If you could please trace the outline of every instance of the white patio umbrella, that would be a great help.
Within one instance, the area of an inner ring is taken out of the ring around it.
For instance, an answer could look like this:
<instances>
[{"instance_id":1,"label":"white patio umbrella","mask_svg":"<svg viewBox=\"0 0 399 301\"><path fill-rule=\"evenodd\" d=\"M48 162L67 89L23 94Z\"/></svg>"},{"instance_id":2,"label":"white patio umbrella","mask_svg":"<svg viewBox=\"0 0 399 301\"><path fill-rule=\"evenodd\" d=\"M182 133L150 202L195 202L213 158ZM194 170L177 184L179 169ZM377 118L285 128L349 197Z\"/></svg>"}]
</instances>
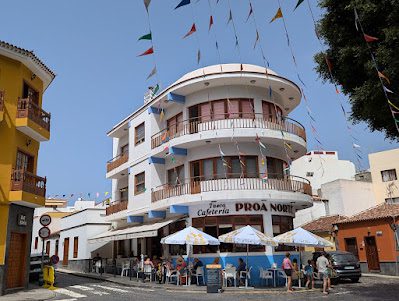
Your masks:
<instances>
[{"instance_id":1,"label":"white patio umbrella","mask_svg":"<svg viewBox=\"0 0 399 301\"><path fill-rule=\"evenodd\" d=\"M290 246L304 247L306 246L323 248L326 247L334 247L333 243L306 230L300 227L296 228L296 229L286 232L275 237L274 238L278 243ZM299 270L301 266L301 251L299 251ZM301 283L299 280L299 287L301 287Z\"/></svg>"},{"instance_id":2,"label":"white patio umbrella","mask_svg":"<svg viewBox=\"0 0 399 301\"><path fill-rule=\"evenodd\" d=\"M244 227L225 234L218 237L220 242L238 244L244 244L247 246L246 267L247 270L246 275L246 280L245 287L248 288L248 261L249 245L277 246L277 242L272 238L267 236L263 233L248 225Z\"/></svg>"}]
</instances>

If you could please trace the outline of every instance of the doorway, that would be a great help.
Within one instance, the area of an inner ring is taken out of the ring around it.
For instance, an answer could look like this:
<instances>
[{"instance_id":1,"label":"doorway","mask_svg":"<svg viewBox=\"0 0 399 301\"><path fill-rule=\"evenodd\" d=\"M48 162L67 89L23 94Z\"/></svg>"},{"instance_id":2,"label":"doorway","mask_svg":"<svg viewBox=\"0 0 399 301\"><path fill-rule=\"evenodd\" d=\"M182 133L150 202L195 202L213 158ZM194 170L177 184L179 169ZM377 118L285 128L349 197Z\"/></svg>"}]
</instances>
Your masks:
<instances>
[{"instance_id":1,"label":"doorway","mask_svg":"<svg viewBox=\"0 0 399 301\"><path fill-rule=\"evenodd\" d=\"M189 128L190 134L199 132L198 131L199 115L198 105L195 105L189 108Z\"/></svg>"},{"instance_id":2,"label":"doorway","mask_svg":"<svg viewBox=\"0 0 399 301\"><path fill-rule=\"evenodd\" d=\"M69 251L69 238L65 238L64 241L64 245L63 260L62 262L63 266L67 266L68 265Z\"/></svg>"},{"instance_id":3,"label":"doorway","mask_svg":"<svg viewBox=\"0 0 399 301\"><path fill-rule=\"evenodd\" d=\"M200 161L196 161L191 163L191 173L190 171L191 177L191 184L190 182L191 188L191 194L201 193L201 185L200 187L201 181L201 163Z\"/></svg>"},{"instance_id":4,"label":"doorway","mask_svg":"<svg viewBox=\"0 0 399 301\"><path fill-rule=\"evenodd\" d=\"M10 242L8 248L7 266L6 285L6 289L21 288L25 286L26 262L26 252L27 238L27 234L22 233L10 232Z\"/></svg>"},{"instance_id":5,"label":"doorway","mask_svg":"<svg viewBox=\"0 0 399 301\"><path fill-rule=\"evenodd\" d=\"M365 244L366 255L368 266L369 271L378 271L380 270L380 266L378 254L378 250L376 245L376 241L374 236L369 236L364 238Z\"/></svg>"},{"instance_id":6,"label":"doorway","mask_svg":"<svg viewBox=\"0 0 399 301\"><path fill-rule=\"evenodd\" d=\"M359 259L358 252L357 242L355 237L350 237L352 238L345 238L345 245L346 251L350 252L354 255Z\"/></svg>"}]
</instances>

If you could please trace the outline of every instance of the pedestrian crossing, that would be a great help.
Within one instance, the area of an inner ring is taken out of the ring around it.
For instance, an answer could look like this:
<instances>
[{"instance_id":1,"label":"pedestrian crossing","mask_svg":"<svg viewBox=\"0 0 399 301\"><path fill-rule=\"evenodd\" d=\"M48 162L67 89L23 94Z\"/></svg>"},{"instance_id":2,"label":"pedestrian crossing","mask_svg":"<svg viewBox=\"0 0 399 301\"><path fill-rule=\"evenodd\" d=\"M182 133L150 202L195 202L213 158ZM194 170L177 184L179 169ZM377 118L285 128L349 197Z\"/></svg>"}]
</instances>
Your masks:
<instances>
[{"instance_id":1,"label":"pedestrian crossing","mask_svg":"<svg viewBox=\"0 0 399 301\"><path fill-rule=\"evenodd\" d=\"M148 288L130 287L121 287L116 285L110 284L95 284L91 284L81 285L73 285L63 288L59 288L55 290L56 294L56 301L77 301L86 298L97 296L111 296L114 294L127 294L133 291L149 292L153 292L154 290Z\"/></svg>"}]
</instances>

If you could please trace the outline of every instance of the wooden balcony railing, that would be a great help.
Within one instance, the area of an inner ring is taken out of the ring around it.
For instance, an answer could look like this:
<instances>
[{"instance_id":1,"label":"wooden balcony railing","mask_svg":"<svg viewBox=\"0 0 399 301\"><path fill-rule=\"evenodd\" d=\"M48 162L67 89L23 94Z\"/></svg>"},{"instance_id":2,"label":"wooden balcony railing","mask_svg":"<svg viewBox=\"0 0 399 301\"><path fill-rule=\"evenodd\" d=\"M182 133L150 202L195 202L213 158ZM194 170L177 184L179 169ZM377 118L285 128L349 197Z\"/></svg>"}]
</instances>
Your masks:
<instances>
[{"instance_id":1,"label":"wooden balcony railing","mask_svg":"<svg viewBox=\"0 0 399 301\"><path fill-rule=\"evenodd\" d=\"M124 152L115 157L107 162L107 172L109 172L117 167L118 167L123 164L127 162L129 157L128 154L128 152Z\"/></svg>"},{"instance_id":2,"label":"wooden balcony railing","mask_svg":"<svg viewBox=\"0 0 399 301\"><path fill-rule=\"evenodd\" d=\"M48 131L50 131L50 121L51 115L43 110L29 98L19 98L18 101L17 118L26 118L26 117L33 121L40 126Z\"/></svg>"},{"instance_id":3,"label":"wooden balcony railing","mask_svg":"<svg viewBox=\"0 0 399 301\"><path fill-rule=\"evenodd\" d=\"M4 91L1 91L0 89L0 111L3 111L4 109Z\"/></svg>"},{"instance_id":4,"label":"wooden balcony railing","mask_svg":"<svg viewBox=\"0 0 399 301\"><path fill-rule=\"evenodd\" d=\"M121 200L116 203L112 204L108 207L106 209L106 216L122 211L127 209L128 205L128 201L126 200Z\"/></svg>"},{"instance_id":5,"label":"wooden balcony railing","mask_svg":"<svg viewBox=\"0 0 399 301\"><path fill-rule=\"evenodd\" d=\"M26 192L31 193L38 196L45 197L46 189L46 179L33 174L27 171L21 170L13 170L11 177L11 191L22 191Z\"/></svg>"},{"instance_id":6,"label":"wooden balcony railing","mask_svg":"<svg viewBox=\"0 0 399 301\"><path fill-rule=\"evenodd\" d=\"M152 202L156 202L167 198L191 194L197 194L203 192L213 192L235 190L273 190L295 192L310 195L312 195L312 190L309 180L295 176L285 176L281 178L270 178L266 179L257 177L251 178L240 178L240 175L236 174L226 174L221 178L205 179L200 177L194 178L184 179L181 184L175 185L166 184L156 188L152 192Z\"/></svg>"},{"instance_id":7,"label":"wooden balcony railing","mask_svg":"<svg viewBox=\"0 0 399 301\"><path fill-rule=\"evenodd\" d=\"M209 116L203 116L183 121L161 131L153 135L151 139L151 147L153 149L174 138L190 134L206 131L239 128L256 128L276 130L290 133L298 136L302 138L306 141L306 135L304 127L298 122L292 119L288 118L281 119L265 117L263 114L245 113L225 113Z\"/></svg>"}]
</instances>

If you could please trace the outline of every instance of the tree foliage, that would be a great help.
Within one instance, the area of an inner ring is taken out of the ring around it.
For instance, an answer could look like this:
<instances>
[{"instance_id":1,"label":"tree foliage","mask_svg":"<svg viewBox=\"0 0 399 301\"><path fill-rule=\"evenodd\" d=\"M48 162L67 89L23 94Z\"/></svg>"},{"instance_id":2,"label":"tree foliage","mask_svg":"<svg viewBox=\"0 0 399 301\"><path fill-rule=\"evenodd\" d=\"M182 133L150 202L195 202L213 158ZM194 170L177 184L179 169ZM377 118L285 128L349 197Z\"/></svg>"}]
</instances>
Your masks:
<instances>
[{"instance_id":1,"label":"tree foliage","mask_svg":"<svg viewBox=\"0 0 399 301\"><path fill-rule=\"evenodd\" d=\"M327 49L325 53L332 65L332 80L329 73L324 54L320 53L315 55L316 69L323 80L330 81L342 87L342 92L348 96L352 107L351 120L355 123L362 121L366 122L372 131L383 131L388 139L399 140L399 135L376 71L372 63L370 52L360 30L356 31L354 11L355 5L365 33L380 40L369 44L378 64L378 69L389 78L391 84L385 83L387 87L396 93L389 95L392 102L399 106L399 0L319 0L319 6L325 11L318 25L319 36L324 40Z\"/></svg>"}]
</instances>

